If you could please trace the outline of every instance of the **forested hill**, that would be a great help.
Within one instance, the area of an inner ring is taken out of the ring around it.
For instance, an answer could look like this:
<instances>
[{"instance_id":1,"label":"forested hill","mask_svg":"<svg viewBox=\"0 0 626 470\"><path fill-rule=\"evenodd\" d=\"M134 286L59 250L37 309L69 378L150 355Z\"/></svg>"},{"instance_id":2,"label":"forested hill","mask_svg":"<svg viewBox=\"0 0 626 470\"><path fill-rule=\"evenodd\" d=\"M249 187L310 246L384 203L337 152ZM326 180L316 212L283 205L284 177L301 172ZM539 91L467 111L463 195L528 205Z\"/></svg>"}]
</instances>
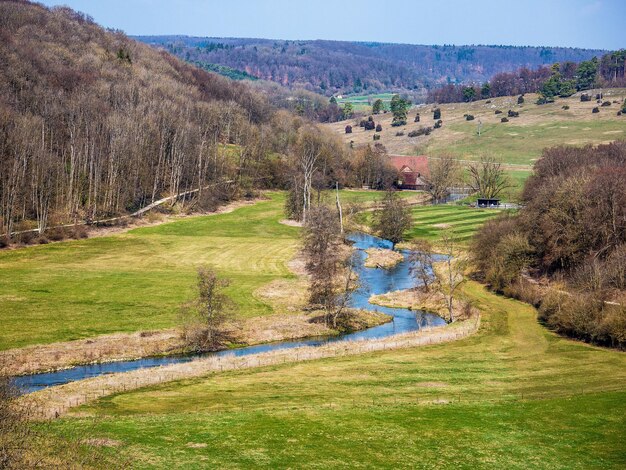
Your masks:
<instances>
[{"instance_id":1,"label":"forested hill","mask_svg":"<svg viewBox=\"0 0 626 470\"><path fill-rule=\"evenodd\" d=\"M283 151L280 131L274 132L276 113L264 97L244 84L198 69L169 54L133 40L120 33L107 32L88 17L67 8L48 8L25 1L0 1L0 234L37 227L43 232L46 226L127 213L164 196L237 178L242 189L267 176L265 156ZM297 127L284 125L291 132Z\"/></svg>"},{"instance_id":2,"label":"forested hill","mask_svg":"<svg viewBox=\"0 0 626 470\"><path fill-rule=\"evenodd\" d=\"M602 54L606 51L582 49L548 47L483 46L450 46L347 42L335 41L297 41L227 38L206 38L175 36L143 36L136 39L146 43L162 47L187 61L211 66L218 65L228 67L232 75L244 78L244 74L294 87L302 87L312 91L328 95L336 93L419 90L447 83L461 83L484 82L497 73L514 71L522 67L534 68L558 62L580 62Z\"/></svg>"}]
</instances>

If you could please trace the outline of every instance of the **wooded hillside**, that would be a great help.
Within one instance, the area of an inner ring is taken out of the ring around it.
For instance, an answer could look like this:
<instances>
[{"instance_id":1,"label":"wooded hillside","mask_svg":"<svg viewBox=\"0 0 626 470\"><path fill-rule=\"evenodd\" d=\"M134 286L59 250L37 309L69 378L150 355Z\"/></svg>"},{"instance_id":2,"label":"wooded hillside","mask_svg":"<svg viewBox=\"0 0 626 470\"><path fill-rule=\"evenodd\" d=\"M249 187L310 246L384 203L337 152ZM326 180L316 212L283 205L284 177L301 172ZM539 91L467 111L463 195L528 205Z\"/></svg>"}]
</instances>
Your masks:
<instances>
[{"instance_id":1,"label":"wooded hillside","mask_svg":"<svg viewBox=\"0 0 626 470\"><path fill-rule=\"evenodd\" d=\"M131 212L161 197L194 188L217 187L225 180L236 180L239 192L260 185L272 185L276 155L287 151L303 121L273 109L264 97L247 86L191 66L167 53L137 42L118 32L107 32L86 16L66 8L48 8L25 1L2 1L0 7L0 234L34 227L34 220L41 232L54 223L70 223ZM215 196L211 191L200 191L200 199Z\"/></svg>"},{"instance_id":2,"label":"wooded hillside","mask_svg":"<svg viewBox=\"0 0 626 470\"><path fill-rule=\"evenodd\" d=\"M144 36L137 38L146 43L159 46L188 61L201 64L219 64L263 79L328 95L339 93L375 93L379 91L411 91L423 95L426 89L449 83L471 83L484 82L499 72L512 72L521 67L535 68L557 62L571 61L578 62L602 55L605 51L567 48L469 45L471 46L390 44L337 41L296 41L231 38L203 38L179 36Z\"/></svg>"}]
</instances>

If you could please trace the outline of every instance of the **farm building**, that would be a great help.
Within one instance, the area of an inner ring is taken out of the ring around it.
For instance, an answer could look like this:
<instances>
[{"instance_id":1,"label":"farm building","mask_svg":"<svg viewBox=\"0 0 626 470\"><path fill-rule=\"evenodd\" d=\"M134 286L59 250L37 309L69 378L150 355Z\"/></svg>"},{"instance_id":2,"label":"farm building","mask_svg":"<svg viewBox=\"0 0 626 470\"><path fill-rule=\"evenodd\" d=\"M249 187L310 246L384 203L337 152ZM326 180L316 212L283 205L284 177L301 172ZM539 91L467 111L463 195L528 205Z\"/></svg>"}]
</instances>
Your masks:
<instances>
[{"instance_id":1,"label":"farm building","mask_svg":"<svg viewBox=\"0 0 626 470\"><path fill-rule=\"evenodd\" d=\"M390 163L399 171L399 178L397 184L400 189L423 190L427 190L429 185L427 181L429 174L428 160L426 156L404 156L390 155Z\"/></svg>"}]
</instances>

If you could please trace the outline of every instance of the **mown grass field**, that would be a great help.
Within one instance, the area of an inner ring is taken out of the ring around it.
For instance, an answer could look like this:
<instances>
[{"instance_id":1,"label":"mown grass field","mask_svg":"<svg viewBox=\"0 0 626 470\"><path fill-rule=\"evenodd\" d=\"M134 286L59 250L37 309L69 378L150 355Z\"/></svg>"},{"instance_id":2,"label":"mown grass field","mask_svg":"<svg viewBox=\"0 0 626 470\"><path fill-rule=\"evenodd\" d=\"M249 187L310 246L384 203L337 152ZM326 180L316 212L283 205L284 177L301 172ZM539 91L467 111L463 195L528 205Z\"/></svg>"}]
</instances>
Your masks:
<instances>
[{"instance_id":1,"label":"mown grass field","mask_svg":"<svg viewBox=\"0 0 626 470\"><path fill-rule=\"evenodd\" d=\"M475 160L486 154L499 157L507 164L529 166L540 157L544 148L557 145L579 145L604 143L626 138L626 115L616 116L626 96L626 89L607 89L587 92L593 95L598 91L604 91L604 99L612 102L611 106L599 108L600 113L592 114L592 108L600 105L596 101L580 102L579 93L567 98L559 98L554 103L536 106L537 94L527 94L522 105L517 105L517 97L502 97L468 103L454 103L441 105L443 127L433 131L431 135L412 138L407 136L411 130L434 125L432 105L425 105L413 108L409 113L407 126L391 127L391 113L376 116L375 121L383 126L380 141L391 154L419 155L424 154L435 157L444 154L450 154L462 160ZM353 124L353 133L346 135L344 130L348 121L324 125L348 142L353 141L356 146L373 142L373 131L366 131ZM508 109L519 112L519 117L510 119L507 123L500 123L501 117L506 117ZM471 121L465 121L464 114L471 114L476 118ZM421 119L419 123L414 123L414 117L419 111ZM482 122L481 136L477 135L478 121ZM405 132L401 137L395 134L400 131ZM503 114L494 114L499 109Z\"/></svg>"},{"instance_id":2,"label":"mown grass field","mask_svg":"<svg viewBox=\"0 0 626 470\"><path fill-rule=\"evenodd\" d=\"M283 217L284 194L273 192L268 200L224 214L192 217L151 227L139 228L110 236L38 246L0 253L0 350L29 345L79 339L107 333L167 328L176 326L180 305L192 296L196 268L202 264L209 264L233 282L226 292L237 302L240 316L249 317L274 313L274 307L254 293L261 287L276 279L296 280L286 265L298 249L298 229L278 223ZM342 202L369 202L383 198L383 193L370 191L341 191Z\"/></svg>"},{"instance_id":3,"label":"mown grass field","mask_svg":"<svg viewBox=\"0 0 626 470\"><path fill-rule=\"evenodd\" d=\"M112 457L132 461L135 468L167 467L172 468L418 468L601 469L623 468L626 458L626 355L559 338L538 325L533 307L488 293L476 283L467 283L464 293L484 311L479 334L454 343L211 375L206 378L161 385L111 397L76 410L76 416L55 421L47 431L59 435L118 440L119 446L103 450Z\"/></svg>"},{"instance_id":4,"label":"mown grass field","mask_svg":"<svg viewBox=\"0 0 626 470\"><path fill-rule=\"evenodd\" d=\"M414 226L406 235L408 239L420 238L435 242L439 239L443 230L452 230L459 243L467 244L484 222L501 214L501 210L471 208L463 205L444 204L436 205L413 206L411 210L413 218ZM360 213L357 219L360 223L371 224L373 217L373 212Z\"/></svg>"}]
</instances>

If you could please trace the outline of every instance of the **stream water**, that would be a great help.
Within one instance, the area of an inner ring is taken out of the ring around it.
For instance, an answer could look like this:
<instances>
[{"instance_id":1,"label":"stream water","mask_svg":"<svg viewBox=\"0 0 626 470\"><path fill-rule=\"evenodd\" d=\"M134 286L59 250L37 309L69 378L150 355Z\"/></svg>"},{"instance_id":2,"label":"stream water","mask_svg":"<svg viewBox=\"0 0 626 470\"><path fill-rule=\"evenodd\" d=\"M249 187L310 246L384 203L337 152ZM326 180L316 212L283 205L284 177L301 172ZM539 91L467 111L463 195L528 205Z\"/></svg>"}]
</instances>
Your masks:
<instances>
[{"instance_id":1,"label":"stream water","mask_svg":"<svg viewBox=\"0 0 626 470\"><path fill-rule=\"evenodd\" d=\"M276 350L294 348L305 346L318 346L332 342L380 338L417 330L426 326L436 326L446 323L441 317L427 312L377 306L370 303L369 299L371 295L414 287L416 281L410 274L411 263L408 258L409 252L403 251L404 260L391 269L369 268L364 266L366 255L365 250L369 248L391 248L391 242L363 233L355 233L348 236L357 249L355 256L355 271L358 276L360 287L350 294L350 306L357 308L382 312L392 316L393 320L388 323L357 332L328 337L319 337L290 341L276 342L220 351L211 353L177 356L145 358L134 360L85 365L52 372L16 377L13 381L23 393L29 393L48 387L63 384L104 374L124 372L142 368L146 368L186 362L209 355L225 356L230 355L242 356Z\"/></svg>"}]
</instances>

